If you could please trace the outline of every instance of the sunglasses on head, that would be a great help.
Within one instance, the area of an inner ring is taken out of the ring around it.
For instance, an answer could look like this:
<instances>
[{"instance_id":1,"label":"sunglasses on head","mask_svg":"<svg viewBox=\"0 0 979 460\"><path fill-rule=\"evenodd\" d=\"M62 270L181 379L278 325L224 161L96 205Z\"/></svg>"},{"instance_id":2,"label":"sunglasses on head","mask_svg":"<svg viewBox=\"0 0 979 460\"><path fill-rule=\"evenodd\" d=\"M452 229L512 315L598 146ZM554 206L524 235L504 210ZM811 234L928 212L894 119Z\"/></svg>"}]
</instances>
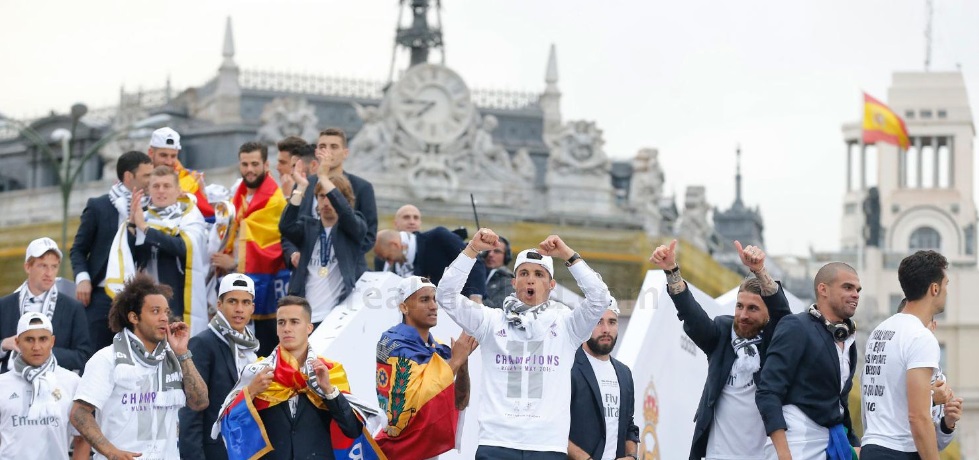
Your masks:
<instances>
[{"instance_id":1,"label":"sunglasses on head","mask_svg":"<svg viewBox=\"0 0 979 460\"><path fill-rule=\"evenodd\" d=\"M542 260L543 256L540 254L536 252L530 252L526 253L526 259Z\"/></svg>"}]
</instances>

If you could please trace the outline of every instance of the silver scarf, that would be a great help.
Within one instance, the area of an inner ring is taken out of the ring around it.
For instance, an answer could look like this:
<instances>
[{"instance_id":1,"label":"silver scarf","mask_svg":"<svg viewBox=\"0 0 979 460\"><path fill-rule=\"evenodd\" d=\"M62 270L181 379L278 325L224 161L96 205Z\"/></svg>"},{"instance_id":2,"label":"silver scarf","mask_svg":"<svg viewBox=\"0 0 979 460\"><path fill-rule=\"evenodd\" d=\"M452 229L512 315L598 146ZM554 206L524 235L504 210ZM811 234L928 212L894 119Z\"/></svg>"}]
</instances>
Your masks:
<instances>
[{"instance_id":1,"label":"silver scarf","mask_svg":"<svg viewBox=\"0 0 979 460\"><path fill-rule=\"evenodd\" d=\"M758 335L752 338L742 338L737 335L732 325L732 330L731 334L732 338L731 344L735 351L736 357L735 361L732 366L731 375L735 377L731 386L738 388L742 388L748 385L752 381L754 373L760 370L760 354L756 345L762 342L762 336Z\"/></svg>"},{"instance_id":2,"label":"silver scarf","mask_svg":"<svg viewBox=\"0 0 979 460\"><path fill-rule=\"evenodd\" d=\"M113 340L115 362L117 366L121 364L136 365L137 361L143 365L157 368L158 386L158 393L153 405L159 407L182 407L186 402L186 397L183 391L183 376L178 359L166 340L160 341L152 352L147 351L141 340L129 329L125 329L116 334Z\"/></svg>"},{"instance_id":3,"label":"silver scarf","mask_svg":"<svg viewBox=\"0 0 979 460\"><path fill-rule=\"evenodd\" d=\"M260 344L258 340L248 328L245 328L244 332L240 332L231 327L221 311L218 311L209 323L209 327L217 334L225 339L231 346L232 355L237 356L238 349L246 351L257 352Z\"/></svg>"},{"instance_id":4,"label":"silver scarf","mask_svg":"<svg viewBox=\"0 0 979 460\"><path fill-rule=\"evenodd\" d=\"M504 312L509 325L521 330L526 330L526 326L525 322L529 320L529 315L533 315L533 319L536 320L539 314L546 310L550 305L550 300L547 300L541 304L536 306L528 306L519 300L512 294L505 298L503 305Z\"/></svg>"},{"instance_id":5,"label":"silver scarf","mask_svg":"<svg viewBox=\"0 0 979 460\"><path fill-rule=\"evenodd\" d=\"M53 352L46 361L37 367L29 366L19 354L13 361L13 371L22 375L25 380L32 385L33 392L30 403L28 417L33 419L57 415L57 403L63 396L57 386L57 380L55 374L55 370L57 366L57 361Z\"/></svg>"}]
</instances>

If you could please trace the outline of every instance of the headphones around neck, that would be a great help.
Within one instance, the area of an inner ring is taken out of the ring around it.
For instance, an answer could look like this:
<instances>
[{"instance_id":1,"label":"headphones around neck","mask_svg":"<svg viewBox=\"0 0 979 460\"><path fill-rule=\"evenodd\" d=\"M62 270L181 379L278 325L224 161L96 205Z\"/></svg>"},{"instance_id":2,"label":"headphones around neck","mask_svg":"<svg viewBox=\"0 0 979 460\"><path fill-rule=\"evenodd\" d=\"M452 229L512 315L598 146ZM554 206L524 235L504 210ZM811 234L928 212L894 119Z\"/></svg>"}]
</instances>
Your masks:
<instances>
[{"instance_id":1,"label":"headphones around neck","mask_svg":"<svg viewBox=\"0 0 979 460\"><path fill-rule=\"evenodd\" d=\"M855 323L850 318L846 319L841 323L834 323L825 318L819 310L813 305L809 307L808 313L817 319L821 320L826 328L831 334L836 342L844 342L855 333L856 329Z\"/></svg>"}]
</instances>

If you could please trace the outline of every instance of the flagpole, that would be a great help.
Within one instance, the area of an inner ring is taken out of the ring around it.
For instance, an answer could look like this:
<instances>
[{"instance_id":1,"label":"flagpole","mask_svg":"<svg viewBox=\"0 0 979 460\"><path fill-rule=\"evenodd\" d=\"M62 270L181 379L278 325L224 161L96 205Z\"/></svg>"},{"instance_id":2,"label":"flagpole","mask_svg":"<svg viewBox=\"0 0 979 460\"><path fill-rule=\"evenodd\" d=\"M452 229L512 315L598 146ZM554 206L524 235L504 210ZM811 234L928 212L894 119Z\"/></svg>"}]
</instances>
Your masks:
<instances>
[{"instance_id":1,"label":"flagpole","mask_svg":"<svg viewBox=\"0 0 979 460\"><path fill-rule=\"evenodd\" d=\"M866 94L864 91L861 106L861 113L860 122L861 128L858 143L858 154L860 155L861 175L860 181L861 187L861 203L866 199L865 194L866 176L864 151L865 147L864 138L865 121L866 113ZM866 229L866 217L860 226L861 230L858 236L857 249L857 269L858 273L863 271L864 267L864 237Z\"/></svg>"}]
</instances>

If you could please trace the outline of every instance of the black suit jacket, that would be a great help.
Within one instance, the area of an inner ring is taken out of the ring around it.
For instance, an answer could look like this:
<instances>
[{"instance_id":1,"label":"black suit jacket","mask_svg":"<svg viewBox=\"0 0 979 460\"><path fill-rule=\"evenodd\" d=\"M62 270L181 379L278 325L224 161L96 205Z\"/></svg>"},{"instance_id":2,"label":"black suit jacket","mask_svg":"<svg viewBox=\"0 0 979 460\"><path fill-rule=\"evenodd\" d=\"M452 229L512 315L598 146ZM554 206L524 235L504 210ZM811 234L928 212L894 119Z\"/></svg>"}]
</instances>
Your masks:
<instances>
[{"instance_id":1,"label":"black suit jacket","mask_svg":"<svg viewBox=\"0 0 979 460\"><path fill-rule=\"evenodd\" d=\"M80 224L70 251L70 258L73 272L75 276L82 272L86 272L90 275L93 289L105 278L108 255L115 235L119 228L119 214L109 198L108 194L89 199L82 213Z\"/></svg>"},{"instance_id":2,"label":"black suit jacket","mask_svg":"<svg viewBox=\"0 0 979 460\"><path fill-rule=\"evenodd\" d=\"M288 401L259 411L259 415L266 429L268 437L274 450L262 457L267 460L319 459L334 459L332 448L330 422L335 420L343 434L351 438L361 435L362 425L343 394L332 400L324 399L328 410L321 410L312 404L306 396L300 395L298 399L298 406L295 418L291 415Z\"/></svg>"},{"instance_id":3,"label":"black suit jacket","mask_svg":"<svg viewBox=\"0 0 979 460\"><path fill-rule=\"evenodd\" d=\"M571 373L571 424L569 440L595 458L601 458L605 448L606 432L604 406L597 378L583 348L578 347ZM620 392L619 407L618 440L616 451L616 458L625 456L625 441L639 442L639 429L634 422L634 384L631 370L618 360L611 358L618 382Z\"/></svg>"},{"instance_id":4,"label":"black suit jacket","mask_svg":"<svg viewBox=\"0 0 979 460\"><path fill-rule=\"evenodd\" d=\"M208 389L209 405L204 411L195 411L187 407L181 408L179 412L180 435L178 444L181 458L187 460L227 460L227 451L221 436L215 440L210 437L211 428L217 419L219 411L226 397L234 387L239 377L230 346L212 330L208 328L190 339L189 348L193 355L194 363Z\"/></svg>"},{"instance_id":5,"label":"black suit jacket","mask_svg":"<svg viewBox=\"0 0 979 460\"><path fill-rule=\"evenodd\" d=\"M768 348L766 362L761 371L761 376L756 394L756 401L768 434L780 429L787 429L781 406L790 404L795 405L812 420L821 426L831 427L842 422L848 433L848 437L852 446L859 446L859 440L853 432L848 405L848 397L857 360L855 343L849 350L849 376L840 392L840 365L836 345L831 334L820 319L815 318L807 312L786 316L780 323ZM842 405L843 413L839 413Z\"/></svg>"},{"instance_id":6,"label":"black suit jacket","mask_svg":"<svg viewBox=\"0 0 979 460\"><path fill-rule=\"evenodd\" d=\"M152 259L154 247L157 252L157 282L169 286L173 289L173 294L169 302L172 315L181 318L184 312L184 305L185 271L188 265L186 260L187 248L183 238L179 235L171 236L153 228L147 228L144 244L136 245L136 237L133 232L127 231L128 242L138 269L143 271Z\"/></svg>"},{"instance_id":7,"label":"black suit jacket","mask_svg":"<svg viewBox=\"0 0 979 460\"><path fill-rule=\"evenodd\" d=\"M372 249L375 243L378 223L376 201L373 187L371 183L360 177L345 171L344 175L350 181L355 200L354 210L360 212L364 219L367 227L367 231L361 242L362 253L365 254ZM315 186L318 182L318 175L309 175L308 179L309 183L299 207L299 216L313 216L313 203ZM284 254L288 261L291 254L285 254L286 251L284 247ZM297 247L301 246L298 242L292 241ZM366 259L363 264L366 270Z\"/></svg>"},{"instance_id":8,"label":"black suit jacket","mask_svg":"<svg viewBox=\"0 0 979 460\"><path fill-rule=\"evenodd\" d=\"M87 361L94 352L89 336L89 327L83 305L75 299L59 292L55 307L52 324L55 341L54 354L59 366L69 370L82 371ZM19 293L13 293L0 299L0 337L4 338L15 336L20 315ZM9 354L2 361L2 371L6 372L10 367Z\"/></svg>"},{"instance_id":9,"label":"black suit jacket","mask_svg":"<svg viewBox=\"0 0 979 460\"><path fill-rule=\"evenodd\" d=\"M682 292L670 295L677 309L678 318L683 322L684 331L699 348L708 356L708 373L695 418L695 426L690 455L690 460L699 460L705 456L710 432L714 418L715 405L729 376L737 356L731 344L731 333L734 318L730 315L720 315L711 320L688 288ZM791 313L787 299L780 285L778 290L773 296L764 296L763 300L768 308L770 321L762 333L762 341L758 346L762 368L765 364L766 350L774 335L776 327L783 318ZM753 376L756 386L760 377L760 371Z\"/></svg>"},{"instance_id":10,"label":"black suit jacket","mask_svg":"<svg viewBox=\"0 0 979 460\"><path fill-rule=\"evenodd\" d=\"M367 232L367 225L362 214L352 208L339 190L335 188L326 194L339 217L332 231L332 243L343 279L343 291L337 302L342 302L352 291L356 282L366 269L365 252L360 245ZM309 215L302 214L301 207L288 204L278 225L281 234L298 245L300 249L300 260L290 279L289 290L290 295L305 296L305 291L308 273L308 265L313 257L319 258L319 254L313 254L314 247L323 228L322 221Z\"/></svg>"},{"instance_id":11,"label":"black suit jacket","mask_svg":"<svg viewBox=\"0 0 979 460\"><path fill-rule=\"evenodd\" d=\"M425 232L416 232L416 251L413 266L413 273L418 276L428 277L433 283L437 285L446 269L465 248L466 244L462 238L441 226ZM485 263L476 263L471 271L461 293L467 297L477 293L485 298L485 286L486 274Z\"/></svg>"}]
</instances>

